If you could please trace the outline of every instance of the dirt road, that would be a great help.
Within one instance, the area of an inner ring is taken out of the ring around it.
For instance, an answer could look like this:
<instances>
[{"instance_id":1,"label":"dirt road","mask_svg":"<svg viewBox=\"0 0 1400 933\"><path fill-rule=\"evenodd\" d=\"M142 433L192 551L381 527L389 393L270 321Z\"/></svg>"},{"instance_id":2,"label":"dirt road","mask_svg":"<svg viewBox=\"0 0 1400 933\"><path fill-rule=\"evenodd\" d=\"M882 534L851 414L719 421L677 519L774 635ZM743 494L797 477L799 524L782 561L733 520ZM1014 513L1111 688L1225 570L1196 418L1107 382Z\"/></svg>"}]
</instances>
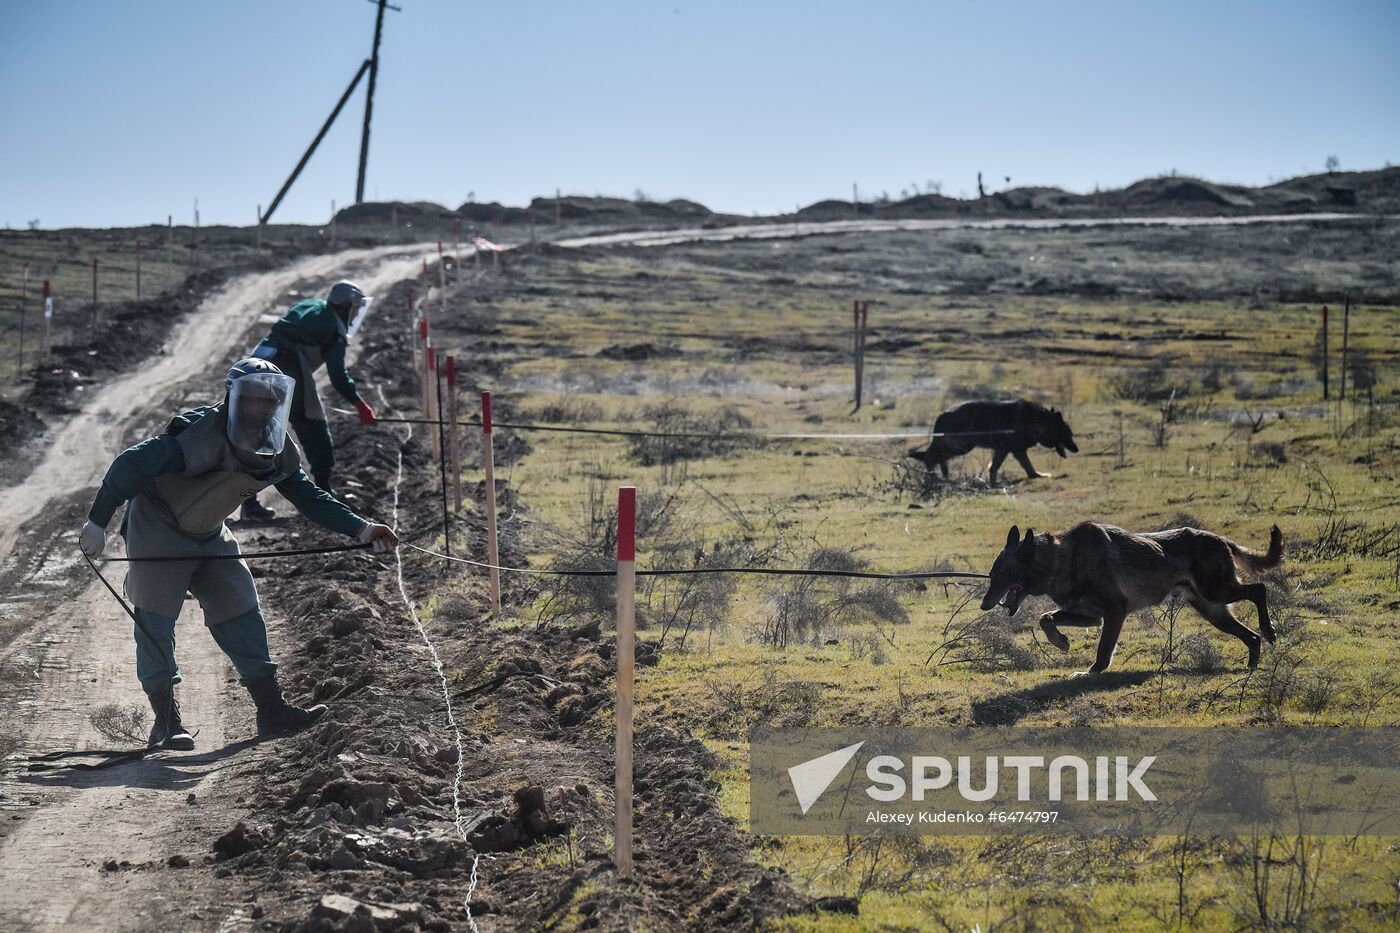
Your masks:
<instances>
[{"instance_id":1,"label":"dirt road","mask_svg":"<svg viewBox=\"0 0 1400 933\"><path fill-rule=\"evenodd\" d=\"M130 432L157 423L185 399L206 397L221 367L262 313L287 305L286 294L300 282L355 277L372 294L416 273L423 258L436 255L436 243L350 251L302 260L276 272L241 277L211 297L175 331L163 353L101 389L79 412L49 434L47 453L26 482L0 491L0 540L19 542L3 563L6 612L43 615L39 624L0 653L0 706L8 710L3 731L24 753L114 745L90 724L90 713L104 705L145 706L132 672L130 621L95 580L72 590L67 583L79 560L71 546L83 512L113 453L132 439ZM208 832L230 808L219 792L219 763L244 747L226 744L229 736L252 734L246 699L212 640L199 630L194 610L181 621L179 658L186 680L180 691L186 719L200 726L198 754L105 771L19 780L11 770L0 784L0 930L169 928L188 923L189 909L174 892L155 891L152 873L141 869L179 855L185 842L191 859L209 851ZM212 929L239 929L235 909L204 911ZM118 584L120 570L108 574Z\"/></svg>"}]
</instances>

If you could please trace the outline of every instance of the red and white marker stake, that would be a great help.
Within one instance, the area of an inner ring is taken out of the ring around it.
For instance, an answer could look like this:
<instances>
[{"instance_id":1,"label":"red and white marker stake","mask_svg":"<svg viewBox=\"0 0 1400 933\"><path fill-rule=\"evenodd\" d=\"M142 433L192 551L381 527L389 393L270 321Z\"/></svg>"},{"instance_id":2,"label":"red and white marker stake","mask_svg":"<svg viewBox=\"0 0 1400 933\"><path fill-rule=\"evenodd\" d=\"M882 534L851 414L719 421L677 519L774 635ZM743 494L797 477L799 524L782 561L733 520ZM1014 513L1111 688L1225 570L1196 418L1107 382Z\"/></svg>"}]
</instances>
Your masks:
<instances>
[{"instance_id":1,"label":"red and white marker stake","mask_svg":"<svg viewBox=\"0 0 1400 933\"><path fill-rule=\"evenodd\" d=\"M491 396L489 391L482 391L483 465L487 519L487 534L488 562L491 566L489 577L491 604L494 617L499 619L501 615L500 587L498 546L496 500L494 484L494 458L492 436Z\"/></svg>"},{"instance_id":2,"label":"red and white marker stake","mask_svg":"<svg viewBox=\"0 0 1400 933\"><path fill-rule=\"evenodd\" d=\"M447 355L445 364L448 399L448 414L450 455L454 495L454 511L460 512L462 505L461 470L457 398L455 368L455 356Z\"/></svg>"},{"instance_id":3,"label":"red and white marker stake","mask_svg":"<svg viewBox=\"0 0 1400 933\"><path fill-rule=\"evenodd\" d=\"M426 345L427 366L428 370L425 380L425 417L432 420L430 428L430 436L432 451L432 459L436 462L440 461L440 439L439 426L437 422L436 386L437 376L435 360L436 354L430 336Z\"/></svg>"},{"instance_id":4,"label":"red and white marker stake","mask_svg":"<svg viewBox=\"0 0 1400 933\"><path fill-rule=\"evenodd\" d=\"M618 543L617 564L617 675L615 777L615 840L614 863L621 877L631 877L633 862L633 694L635 671L635 534L636 488L619 487L617 530Z\"/></svg>"}]
</instances>

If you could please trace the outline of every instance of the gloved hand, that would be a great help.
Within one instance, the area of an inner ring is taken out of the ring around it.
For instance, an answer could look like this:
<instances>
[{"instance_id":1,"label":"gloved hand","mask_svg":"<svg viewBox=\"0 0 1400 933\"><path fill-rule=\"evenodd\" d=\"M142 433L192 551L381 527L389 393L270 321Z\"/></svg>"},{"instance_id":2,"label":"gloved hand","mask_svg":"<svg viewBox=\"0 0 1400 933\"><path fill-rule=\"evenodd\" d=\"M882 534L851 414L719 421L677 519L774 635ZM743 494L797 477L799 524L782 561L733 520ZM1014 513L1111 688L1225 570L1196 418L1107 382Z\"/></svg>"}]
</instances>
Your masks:
<instances>
[{"instance_id":1,"label":"gloved hand","mask_svg":"<svg viewBox=\"0 0 1400 933\"><path fill-rule=\"evenodd\" d=\"M391 527L381 524L367 523L358 536L360 543L372 543L375 553L382 553L392 548L397 547L400 542L398 537Z\"/></svg>"},{"instance_id":2,"label":"gloved hand","mask_svg":"<svg viewBox=\"0 0 1400 933\"><path fill-rule=\"evenodd\" d=\"M356 409L358 417L361 423L365 425L372 425L376 423L376 416L374 410L364 401L357 403Z\"/></svg>"},{"instance_id":3,"label":"gloved hand","mask_svg":"<svg viewBox=\"0 0 1400 933\"><path fill-rule=\"evenodd\" d=\"M97 558L103 553L105 546L106 529L88 519L81 530L79 541L82 552L90 558Z\"/></svg>"}]
</instances>

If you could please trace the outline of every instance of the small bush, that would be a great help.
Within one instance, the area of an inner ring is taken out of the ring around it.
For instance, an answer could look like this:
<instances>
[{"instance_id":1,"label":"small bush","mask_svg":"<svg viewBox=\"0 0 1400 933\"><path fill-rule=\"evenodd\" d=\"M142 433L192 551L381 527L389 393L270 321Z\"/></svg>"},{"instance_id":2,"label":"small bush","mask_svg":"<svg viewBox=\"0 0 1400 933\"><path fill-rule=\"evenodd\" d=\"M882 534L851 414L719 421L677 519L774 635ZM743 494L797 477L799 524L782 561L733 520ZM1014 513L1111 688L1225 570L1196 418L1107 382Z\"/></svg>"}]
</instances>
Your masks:
<instances>
[{"instance_id":1,"label":"small bush","mask_svg":"<svg viewBox=\"0 0 1400 933\"><path fill-rule=\"evenodd\" d=\"M1211 674L1222 670L1222 655L1216 640L1199 634L1192 634L1184 638L1178 646L1177 657L1182 667L1189 672L1199 674Z\"/></svg>"},{"instance_id":2,"label":"small bush","mask_svg":"<svg viewBox=\"0 0 1400 933\"><path fill-rule=\"evenodd\" d=\"M767 612L755 639L764 644L780 648L799 643L817 643L826 639L837 626L862 623L903 625L909 623L909 616L898 597L899 581L868 581L845 577L792 576L764 594ZM850 552L839 548L822 548L813 553L806 562L806 569L825 571L860 571L867 564Z\"/></svg>"},{"instance_id":3,"label":"small bush","mask_svg":"<svg viewBox=\"0 0 1400 933\"><path fill-rule=\"evenodd\" d=\"M147 712L139 706L122 706L118 704L108 704L94 710L89 717L92 725L100 734L109 739L119 742L129 741L144 744L147 738Z\"/></svg>"},{"instance_id":4,"label":"small bush","mask_svg":"<svg viewBox=\"0 0 1400 933\"><path fill-rule=\"evenodd\" d=\"M712 414L695 413L672 402L646 407L641 420L645 430L662 435L696 435L690 436L629 437L629 453L642 466L665 465L682 461L724 455L752 443L740 433L752 429L752 421L731 406Z\"/></svg>"},{"instance_id":5,"label":"small bush","mask_svg":"<svg viewBox=\"0 0 1400 933\"><path fill-rule=\"evenodd\" d=\"M586 425L603 420L604 412L600 405L590 400L566 396L547 402L539 408L528 411L525 417L542 423L553 424Z\"/></svg>"}]
</instances>

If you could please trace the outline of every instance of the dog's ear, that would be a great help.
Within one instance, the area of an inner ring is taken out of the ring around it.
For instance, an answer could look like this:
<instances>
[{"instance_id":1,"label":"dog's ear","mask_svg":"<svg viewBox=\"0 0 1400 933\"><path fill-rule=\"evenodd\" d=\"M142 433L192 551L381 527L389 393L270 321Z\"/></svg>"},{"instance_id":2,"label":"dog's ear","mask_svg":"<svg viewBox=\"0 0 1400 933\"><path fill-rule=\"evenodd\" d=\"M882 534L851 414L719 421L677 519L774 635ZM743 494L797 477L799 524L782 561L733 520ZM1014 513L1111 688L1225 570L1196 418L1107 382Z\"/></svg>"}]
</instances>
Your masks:
<instances>
[{"instance_id":1,"label":"dog's ear","mask_svg":"<svg viewBox=\"0 0 1400 933\"><path fill-rule=\"evenodd\" d=\"M1009 531L1005 546L1007 549L1012 548L1018 545L1021 539L1018 526L1013 525Z\"/></svg>"},{"instance_id":2,"label":"dog's ear","mask_svg":"<svg viewBox=\"0 0 1400 933\"><path fill-rule=\"evenodd\" d=\"M1024 539L1020 544L1017 550L1017 559L1024 563L1032 563L1034 558L1035 540L1033 529L1028 528Z\"/></svg>"}]
</instances>

